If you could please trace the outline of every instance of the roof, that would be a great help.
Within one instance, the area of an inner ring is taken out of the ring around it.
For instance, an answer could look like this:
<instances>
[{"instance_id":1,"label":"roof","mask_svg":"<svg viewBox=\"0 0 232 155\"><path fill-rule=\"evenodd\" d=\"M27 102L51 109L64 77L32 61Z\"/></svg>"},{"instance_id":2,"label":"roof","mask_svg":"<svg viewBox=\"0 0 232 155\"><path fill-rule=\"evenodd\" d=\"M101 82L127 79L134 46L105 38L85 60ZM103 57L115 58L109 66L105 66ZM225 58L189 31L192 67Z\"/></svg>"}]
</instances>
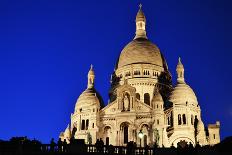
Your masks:
<instances>
[{"instance_id":1,"label":"roof","mask_svg":"<svg viewBox=\"0 0 232 155\"><path fill-rule=\"evenodd\" d=\"M157 46L147 39L143 38L139 38L135 39L125 46L120 55L117 63L116 68L118 68L132 64L153 64L158 66L163 67L163 59L159 49Z\"/></svg>"}]
</instances>

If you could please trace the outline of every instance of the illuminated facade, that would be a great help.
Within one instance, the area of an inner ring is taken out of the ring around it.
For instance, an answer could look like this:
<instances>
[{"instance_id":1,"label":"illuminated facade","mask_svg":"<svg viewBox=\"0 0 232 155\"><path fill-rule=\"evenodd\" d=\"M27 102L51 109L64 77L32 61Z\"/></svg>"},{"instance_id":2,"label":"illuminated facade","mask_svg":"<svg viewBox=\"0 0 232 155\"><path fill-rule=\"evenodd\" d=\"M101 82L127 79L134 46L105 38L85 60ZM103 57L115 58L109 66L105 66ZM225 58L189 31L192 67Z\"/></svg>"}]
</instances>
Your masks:
<instances>
[{"instance_id":1,"label":"illuminated facade","mask_svg":"<svg viewBox=\"0 0 232 155\"><path fill-rule=\"evenodd\" d=\"M109 92L110 101L105 107L101 97L94 87L95 74L92 65L88 73L88 84L87 88L79 97L76 103L74 112L71 116L71 121L65 131L60 134L60 139L69 141L72 137L78 139L85 139L86 143L95 143L97 139L102 139L105 144L110 144L120 146L126 145L126 142L133 141L142 146L149 145L154 145L155 143L159 146L169 147L172 145L191 143L194 145L198 143L201 145L213 145L220 142L220 136L219 132L220 124L217 120L216 124L210 124L206 129L201 118L201 110L194 92L189 85L185 82L184 73L184 67L180 58L176 67L177 79L177 84L173 87L170 73L164 57L157 46L148 39L146 33L146 19L140 5L136 18L136 34L133 40L125 46L120 55L111 78L111 88Z\"/></svg>"}]
</instances>

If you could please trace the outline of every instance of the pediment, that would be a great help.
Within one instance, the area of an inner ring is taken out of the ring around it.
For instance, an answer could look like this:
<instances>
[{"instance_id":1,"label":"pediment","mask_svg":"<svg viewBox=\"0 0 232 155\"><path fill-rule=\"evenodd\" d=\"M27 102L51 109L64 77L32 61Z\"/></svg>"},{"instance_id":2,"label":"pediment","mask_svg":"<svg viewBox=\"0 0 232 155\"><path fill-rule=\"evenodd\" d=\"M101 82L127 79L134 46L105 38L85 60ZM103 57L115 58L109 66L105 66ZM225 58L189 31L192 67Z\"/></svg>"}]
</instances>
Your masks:
<instances>
[{"instance_id":1,"label":"pediment","mask_svg":"<svg viewBox=\"0 0 232 155\"><path fill-rule=\"evenodd\" d=\"M100 114L115 114L118 109L118 105L116 101L115 101L111 103L110 103L105 107L102 109L101 108Z\"/></svg>"},{"instance_id":2,"label":"pediment","mask_svg":"<svg viewBox=\"0 0 232 155\"><path fill-rule=\"evenodd\" d=\"M135 95L136 90L135 87L133 87L130 85L126 83L127 84L122 85L117 88L117 97L122 96L122 93L127 92L129 92L132 96L136 96Z\"/></svg>"},{"instance_id":3,"label":"pediment","mask_svg":"<svg viewBox=\"0 0 232 155\"><path fill-rule=\"evenodd\" d=\"M146 112L150 112L152 109L150 106L140 101L136 100L137 104L136 103L137 107L136 105L136 111L139 112L137 111Z\"/></svg>"}]
</instances>

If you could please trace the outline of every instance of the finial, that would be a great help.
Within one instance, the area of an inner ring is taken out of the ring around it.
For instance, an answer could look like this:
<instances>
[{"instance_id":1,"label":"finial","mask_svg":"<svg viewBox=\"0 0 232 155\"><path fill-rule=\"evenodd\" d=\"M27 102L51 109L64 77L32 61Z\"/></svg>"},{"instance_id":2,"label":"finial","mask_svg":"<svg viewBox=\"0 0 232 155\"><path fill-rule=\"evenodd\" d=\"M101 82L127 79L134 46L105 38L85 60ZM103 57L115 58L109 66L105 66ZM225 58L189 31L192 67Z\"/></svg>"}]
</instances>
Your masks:
<instances>
[{"instance_id":1,"label":"finial","mask_svg":"<svg viewBox=\"0 0 232 155\"><path fill-rule=\"evenodd\" d=\"M178 60L178 65L184 66L183 65L181 61L181 57L179 57Z\"/></svg>"},{"instance_id":2,"label":"finial","mask_svg":"<svg viewBox=\"0 0 232 155\"><path fill-rule=\"evenodd\" d=\"M184 67L181 61L181 60L180 56L178 59L178 63L176 68L177 76L177 82L180 83L185 83L184 74Z\"/></svg>"},{"instance_id":3,"label":"finial","mask_svg":"<svg viewBox=\"0 0 232 155\"><path fill-rule=\"evenodd\" d=\"M134 39L140 38L144 38L147 39L146 32L146 19L144 14L142 10L142 5L140 2L139 7L139 9L136 16L136 21L135 19L136 23L136 35Z\"/></svg>"},{"instance_id":4,"label":"finial","mask_svg":"<svg viewBox=\"0 0 232 155\"><path fill-rule=\"evenodd\" d=\"M93 88L94 84L95 74L94 73L93 66L91 63L90 68L90 69L88 73L88 84L87 88Z\"/></svg>"}]
</instances>

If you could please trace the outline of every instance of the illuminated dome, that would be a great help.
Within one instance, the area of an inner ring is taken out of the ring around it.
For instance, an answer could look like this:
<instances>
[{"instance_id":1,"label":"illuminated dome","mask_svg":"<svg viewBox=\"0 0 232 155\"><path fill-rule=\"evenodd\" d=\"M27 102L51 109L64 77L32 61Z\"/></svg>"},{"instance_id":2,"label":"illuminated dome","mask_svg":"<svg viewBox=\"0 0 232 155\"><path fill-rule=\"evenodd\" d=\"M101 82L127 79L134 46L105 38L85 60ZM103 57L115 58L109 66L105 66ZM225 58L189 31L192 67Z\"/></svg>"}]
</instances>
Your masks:
<instances>
[{"instance_id":1,"label":"illuminated dome","mask_svg":"<svg viewBox=\"0 0 232 155\"><path fill-rule=\"evenodd\" d=\"M79 109L81 107L91 106L92 105L96 105L96 104L102 108L104 107L104 103L101 96L100 95L93 86L92 88L88 88L83 92L82 93L79 97L76 103L76 108L74 109Z\"/></svg>"},{"instance_id":2,"label":"illuminated dome","mask_svg":"<svg viewBox=\"0 0 232 155\"><path fill-rule=\"evenodd\" d=\"M147 39L145 38L136 38L127 45L124 48L121 53L117 65L118 63L117 68L119 68L127 65L134 64L151 64L156 65L162 67L164 63L163 62L162 56L158 47Z\"/></svg>"},{"instance_id":3,"label":"illuminated dome","mask_svg":"<svg viewBox=\"0 0 232 155\"><path fill-rule=\"evenodd\" d=\"M196 105L198 105L198 102L196 96L194 92L191 88L190 86L185 83L184 72L184 67L182 63L180 57L176 68L177 76L177 84L173 91L172 91L170 95L169 100L170 101L174 104L183 104L190 103Z\"/></svg>"},{"instance_id":4,"label":"illuminated dome","mask_svg":"<svg viewBox=\"0 0 232 155\"><path fill-rule=\"evenodd\" d=\"M190 87L190 86L184 83L179 83L174 89L171 93L170 98L169 96L169 101L170 101L174 104L182 104L191 103L195 105L198 105L198 102L196 96L194 92Z\"/></svg>"},{"instance_id":5,"label":"illuminated dome","mask_svg":"<svg viewBox=\"0 0 232 155\"><path fill-rule=\"evenodd\" d=\"M95 74L94 73L93 67L92 64L88 73L88 82L87 89L84 91L82 93L77 100L75 108L75 110L82 109L84 108L82 107L88 107L93 105L97 105L98 107L102 108L104 107L104 103L102 98L95 88L94 87Z\"/></svg>"}]
</instances>

